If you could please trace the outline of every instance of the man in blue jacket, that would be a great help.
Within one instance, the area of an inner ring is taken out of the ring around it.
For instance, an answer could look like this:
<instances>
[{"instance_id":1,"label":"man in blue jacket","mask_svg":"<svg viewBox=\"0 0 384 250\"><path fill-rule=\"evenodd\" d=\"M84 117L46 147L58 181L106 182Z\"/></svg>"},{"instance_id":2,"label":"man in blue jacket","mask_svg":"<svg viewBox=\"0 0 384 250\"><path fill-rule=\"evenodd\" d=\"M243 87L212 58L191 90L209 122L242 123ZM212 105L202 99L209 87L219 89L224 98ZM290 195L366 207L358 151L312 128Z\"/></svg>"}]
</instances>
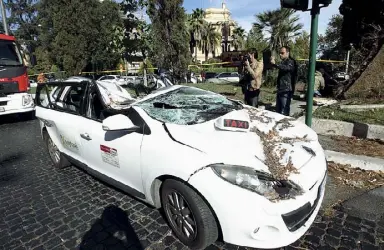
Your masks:
<instances>
[{"instance_id":1,"label":"man in blue jacket","mask_svg":"<svg viewBox=\"0 0 384 250\"><path fill-rule=\"evenodd\" d=\"M290 114L290 108L291 100L293 96L296 80L297 74L297 70L296 63L294 59L290 57L290 48L284 45L280 50L280 56L281 60L280 64L276 64L274 56L271 59L271 63L273 68L277 68L279 70L277 82L276 110L276 112L284 115L289 116Z\"/></svg>"}]
</instances>

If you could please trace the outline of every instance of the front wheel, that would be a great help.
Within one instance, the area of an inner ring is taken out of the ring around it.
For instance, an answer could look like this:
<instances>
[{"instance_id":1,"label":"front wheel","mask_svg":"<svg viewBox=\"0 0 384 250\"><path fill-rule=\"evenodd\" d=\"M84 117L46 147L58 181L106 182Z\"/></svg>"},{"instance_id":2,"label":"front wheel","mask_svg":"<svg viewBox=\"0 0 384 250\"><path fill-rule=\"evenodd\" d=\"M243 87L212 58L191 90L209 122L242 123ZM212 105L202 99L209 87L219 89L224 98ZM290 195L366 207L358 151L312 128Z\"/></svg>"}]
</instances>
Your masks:
<instances>
[{"instance_id":1,"label":"front wheel","mask_svg":"<svg viewBox=\"0 0 384 250\"><path fill-rule=\"evenodd\" d=\"M192 249L204 249L215 242L218 238L218 227L215 218L210 209L202 198L192 189L188 186L176 180L169 179L163 183L161 191L161 199L163 208L165 212L165 215L173 231L182 243Z\"/></svg>"},{"instance_id":2,"label":"front wheel","mask_svg":"<svg viewBox=\"0 0 384 250\"><path fill-rule=\"evenodd\" d=\"M70 164L63 154L60 152L56 145L52 140L48 133L49 132L44 131L43 136L46 146L48 150L49 155L55 167L56 168L60 169L65 167L70 166Z\"/></svg>"}]
</instances>

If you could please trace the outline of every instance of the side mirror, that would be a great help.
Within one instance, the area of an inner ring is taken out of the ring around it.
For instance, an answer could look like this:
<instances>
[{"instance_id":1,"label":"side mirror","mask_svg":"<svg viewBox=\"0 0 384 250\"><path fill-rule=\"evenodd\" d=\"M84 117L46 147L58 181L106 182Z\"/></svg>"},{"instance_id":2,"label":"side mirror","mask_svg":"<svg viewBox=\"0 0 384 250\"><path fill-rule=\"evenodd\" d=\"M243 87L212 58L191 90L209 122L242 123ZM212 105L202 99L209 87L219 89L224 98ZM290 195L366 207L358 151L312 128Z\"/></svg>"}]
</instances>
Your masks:
<instances>
[{"instance_id":1,"label":"side mirror","mask_svg":"<svg viewBox=\"0 0 384 250\"><path fill-rule=\"evenodd\" d=\"M117 114L109 117L103 120L102 125L103 130L106 131L135 131L140 128L139 127L133 124L131 120L126 116L121 114Z\"/></svg>"}]
</instances>

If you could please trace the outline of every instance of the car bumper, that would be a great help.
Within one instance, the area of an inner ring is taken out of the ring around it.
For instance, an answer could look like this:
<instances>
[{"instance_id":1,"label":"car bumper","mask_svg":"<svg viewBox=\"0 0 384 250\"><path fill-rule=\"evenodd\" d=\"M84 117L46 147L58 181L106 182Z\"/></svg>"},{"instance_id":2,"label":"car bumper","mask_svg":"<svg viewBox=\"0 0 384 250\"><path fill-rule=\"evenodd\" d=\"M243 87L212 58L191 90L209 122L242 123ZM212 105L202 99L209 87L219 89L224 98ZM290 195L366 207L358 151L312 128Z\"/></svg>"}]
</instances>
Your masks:
<instances>
[{"instance_id":1,"label":"car bumper","mask_svg":"<svg viewBox=\"0 0 384 250\"><path fill-rule=\"evenodd\" d=\"M7 115L21 113L25 113L34 111L36 109L33 107L30 107L26 108L14 109L2 111L0 109L0 115Z\"/></svg>"},{"instance_id":2,"label":"car bumper","mask_svg":"<svg viewBox=\"0 0 384 250\"><path fill-rule=\"evenodd\" d=\"M261 196L247 190L231 184L220 178L214 173L212 169L208 168L200 171L191 177L190 184L200 191L215 212L221 227L224 241L231 244L247 247L270 249L283 247L292 244L304 235L314 221L318 213L323 200L326 180L326 173L322 175L316 185L309 191L295 199L286 200L273 203Z\"/></svg>"},{"instance_id":3,"label":"car bumper","mask_svg":"<svg viewBox=\"0 0 384 250\"><path fill-rule=\"evenodd\" d=\"M20 113L30 112L35 110L35 106L32 95L25 93L18 93L14 94L11 94L4 97L0 97L0 115L6 115ZM29 101L24 104L24 98L29 98Z\"/></svg>"}]
</instances>

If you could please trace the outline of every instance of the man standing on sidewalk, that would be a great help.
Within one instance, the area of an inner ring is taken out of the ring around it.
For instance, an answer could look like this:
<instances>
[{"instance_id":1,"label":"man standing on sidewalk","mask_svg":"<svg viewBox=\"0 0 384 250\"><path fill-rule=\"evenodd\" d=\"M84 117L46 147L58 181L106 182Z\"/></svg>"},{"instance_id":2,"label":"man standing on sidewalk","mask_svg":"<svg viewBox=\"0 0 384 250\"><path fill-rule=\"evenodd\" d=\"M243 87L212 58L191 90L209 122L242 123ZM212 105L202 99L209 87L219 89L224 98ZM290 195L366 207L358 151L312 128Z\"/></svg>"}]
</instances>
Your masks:
<instances>
[{"instance_id":1,"label":"man standing on sidewalk","mask_svg":"<svg viewBox=\"0 0 384 250\"><path fill-rule=\"evenodd\" d=\"M260 86L261 88L263 67L263 61L257 61L258 53L256 49L249 49L248 53L243 61L243 69L242 76L243 74L242 83L245 103L246 104L257 108L259 104Z\"/></svg>"},{"instance_id":2,"label":"man standing on sidewalk","mask_svg":"<svg viewBox=\"0 0 384 250\"><path fill-rule=\"evenodd\" d=\"M283 46L280 50L280 56L281 60L282 60L280 64L276 64L274 56L271 60L272 67L279 69L277 84L276 108L276 112L284 115L289 116L290 114L290 108L291 100L293 96L296 76L296 64L293 58L290 57L290 50L288 46Z\"/></svg>"}]
</instances>

